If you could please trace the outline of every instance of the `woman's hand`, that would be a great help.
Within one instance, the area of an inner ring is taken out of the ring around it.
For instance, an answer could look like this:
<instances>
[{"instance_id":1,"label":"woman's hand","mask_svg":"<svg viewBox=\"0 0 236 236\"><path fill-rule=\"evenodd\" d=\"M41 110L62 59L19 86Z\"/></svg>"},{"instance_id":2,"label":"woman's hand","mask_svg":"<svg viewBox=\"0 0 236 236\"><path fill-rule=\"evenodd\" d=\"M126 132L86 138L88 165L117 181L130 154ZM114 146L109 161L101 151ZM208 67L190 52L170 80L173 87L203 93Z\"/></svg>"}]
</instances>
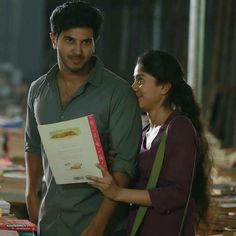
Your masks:
<instances>
[{"instance_id":1,"label":"woman's hand","mask_svg":"<svg viewBox=\"0 0 236 236\"><path fill-rule=\"evenodd\" d=\"M112 200L116 200L116 198L120 190L120 188L110 173L100 165L98 164L95 165L102 171L102 173L103 177L90 176L86 176L89 181L88 184L96 188L102 192L106 197L112 199Z\"/></svg>"},{"instance_id":2,"label":"woman's hand","mask_svg":"<svg viewBox=\"0 0 236 236\"><path fill-rule=\"evenodd\" d=\"M87 183L101 191L106 197L112 200L127 203L132 203L137 205L148 206L152 206L152 203L150 198L149 191L146 189L132 189L120 187L117 183L113 177L108 171L98 164L96 166L102 171L103 177L89 176L86 178L90 181Z\"/></svg>"}]
</instances>

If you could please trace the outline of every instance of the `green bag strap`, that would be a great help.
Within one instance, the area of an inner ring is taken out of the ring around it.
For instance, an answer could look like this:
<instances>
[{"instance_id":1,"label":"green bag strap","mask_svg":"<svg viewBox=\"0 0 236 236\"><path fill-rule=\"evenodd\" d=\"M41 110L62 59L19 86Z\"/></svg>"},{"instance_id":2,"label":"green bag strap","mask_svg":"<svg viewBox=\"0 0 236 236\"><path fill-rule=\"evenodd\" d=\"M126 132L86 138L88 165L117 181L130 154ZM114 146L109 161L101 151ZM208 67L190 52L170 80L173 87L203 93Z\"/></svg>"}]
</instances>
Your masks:
<instances>
[{"instance_id":1,"label":"green bag strap","mask_svg":"<svg viewBox=\"0 0 236 236\"><path fill-rule=\"evenodd\" d=\"M168 126L162 137L156 155L149 179L147 185L146 189L148 189L156 186L157 181L159 177L164 157L166 140L167 140L167 136ZM139 206L131 231L130 236L135 236L141 224L146 213L148 207L144 206Z\"/></svg>"}]
</instances>

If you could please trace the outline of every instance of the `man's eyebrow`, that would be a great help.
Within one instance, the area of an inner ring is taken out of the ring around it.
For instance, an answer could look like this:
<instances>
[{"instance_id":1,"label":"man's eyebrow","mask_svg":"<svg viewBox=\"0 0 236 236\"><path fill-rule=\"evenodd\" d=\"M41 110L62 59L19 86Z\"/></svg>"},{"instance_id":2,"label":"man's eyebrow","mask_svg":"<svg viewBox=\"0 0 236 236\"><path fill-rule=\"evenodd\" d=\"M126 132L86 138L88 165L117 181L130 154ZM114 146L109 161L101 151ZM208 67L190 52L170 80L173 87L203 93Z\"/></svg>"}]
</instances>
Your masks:
<instances>
[{"instance_id":1,"label":"man's eyebrow","mask_svg":"<svg viewBox=\"0 0 236 236\"><path fill-rule=\"evenodd\" d=\"M65 38L76 39L73 37L68 35L64 35L63 38Z\"/></svg>"},{"instance_id":2,"label":"man's eyebrow","mask_svg":"<svg viewBox=\"0 0 236 236\"><path fill-rule=\"evenodd\" d=\"M93 40L93 37L88 37L80 39L78 39L72 36L66 35L64 35L63 38L68 38L76 40L84 41L85 40Z\"/></svg>"},{"instance_id":3,"label":"man's eyebrow","mask_svg":"<svg viewBox=\"0 0 236 236\"><path fill-rule=\"evenodd\" d=\"M87 37L89 38L85 38L80 41L89 40L93 40L93 37Z\"/></svg>"}]
</instances>

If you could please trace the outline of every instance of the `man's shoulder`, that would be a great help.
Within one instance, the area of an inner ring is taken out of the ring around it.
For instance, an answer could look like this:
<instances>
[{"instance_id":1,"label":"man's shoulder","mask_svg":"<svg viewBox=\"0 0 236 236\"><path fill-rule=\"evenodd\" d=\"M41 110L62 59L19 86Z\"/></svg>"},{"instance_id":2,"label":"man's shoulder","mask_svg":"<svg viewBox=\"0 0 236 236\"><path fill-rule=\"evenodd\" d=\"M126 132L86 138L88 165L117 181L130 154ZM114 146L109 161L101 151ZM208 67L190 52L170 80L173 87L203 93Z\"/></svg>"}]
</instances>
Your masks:
<instances>
[{"instance_id":1,"label":"man's shoulder","mask_svg":"<svg viewBox=\"0 0 236 236\"><path fill-rule=\"evenodd\" d=\"M42 85L48 85L49 81L51 81L54 77L58 69L57 64L53 66L52 66L47 73L46 73L42 75L31 83L31 87L33 88L35 87L39 89Z\"/></svg>"},{"instance_id":2,"label":"man's shoulder","mask_svg":"<svg viewBox=\"0 0 236 236\"><path fill-rule=\"evenodd\" d=\"M122 87L130 87L129 83L124 79L122 78L118 75L110 70L106 68L104 68L103 73L103 79L105 83L110 85Z\"/></svg>"},{"instance_id":3,"label":"man's shoulder","mask_svg":"<svg viewBox=\"0 0 236 236\"><path fill-rule=\"evenodd\" d=\"M103 63L99 57L95 56L96 63L95 68L95 74L94 78L96 78L96 82L100 82L105 86L110 88L111 89L117 87L120 89L123 87L123 88L127 88L130 87L129 83L114 72L109 69L105 67Z\"/></svg>"},{"instance_id":4,"label":"man's shoulder","mask_svg":"<svg viewBox=\"0 0 236 236\"><path fill-rule=\"evenodd\" d=\"M45 74L41 76L40 77L33 81L32 80L31 87L37 87L46 82L46 74Z\"/></svg>"},{"instance_id":5,"label":"man's shoulder","mask_svg":"<svg viewBox=\"0 0 236 236\"><path fill-rule=\"evenodd\" d=\"M30 86L30 92L29 90L30 97L36 97L44 91L46 86L48 86L48 82L46 78L47 78L47 74L45 74L41 76L32 82Z\"/></svg>"}]
</instances>

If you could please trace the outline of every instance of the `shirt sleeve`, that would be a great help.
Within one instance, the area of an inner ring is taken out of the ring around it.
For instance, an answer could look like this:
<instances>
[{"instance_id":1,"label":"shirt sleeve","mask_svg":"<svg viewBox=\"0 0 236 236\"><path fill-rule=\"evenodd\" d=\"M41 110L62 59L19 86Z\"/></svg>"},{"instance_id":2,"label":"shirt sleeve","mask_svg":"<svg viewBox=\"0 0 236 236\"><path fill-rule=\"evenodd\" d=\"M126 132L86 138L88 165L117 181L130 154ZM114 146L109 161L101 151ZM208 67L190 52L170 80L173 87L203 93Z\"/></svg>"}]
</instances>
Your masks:
<instances>
[{"instance_id":1,"label":"shirt sleeve","mask_svg":"<svg viewBox=\"0 0 236 236\"><path fill-rule=\"evenodd\" d=\"M136 97L130 87L126 86L128 87L123 91L123 94L117 89L115 94L113 95L111 112L110 119L110 131L111 149L115 150L116 154L115 160L112 164L111 169L113 171L117 171L124 172L130 176L130 177L134 177L136 162L137 158L140 147L141 141L142 128L141 123L141 116Z\"/></svg>"},{"instance_id":2,"label":"shirt sleeve","mask_svg":"<svg viewBox=\"0 0 236 236\"><path fill-rule=\"evenodd\" d=\"M197 147L196 136L193 126L189 120L183 117L178 117L180 118L176 118L172 125L169 127L164 160L157 187L153 189L149 189L150 198L154 208L163 213L169 213L173 210L179 208L184 207L189 194L192 177L192 173L197 151Z\"/></svg>"},{"instance_id":3,"label":"shirt sleeve","mask_svg":"<svg viewBox=\"0 0 236 236\"><path fill-rule=\"evenodd\" d=\"M34 89L33 82L30 87L28 95L27 108L26 120L25 129L25 152L31 152L36 154L39 156L41 156L41 141L39 133L37 127L37 123L34 114L34 107L33 102L34 104L33 91L33 87Z\"/></svg>"}]
</instances>

